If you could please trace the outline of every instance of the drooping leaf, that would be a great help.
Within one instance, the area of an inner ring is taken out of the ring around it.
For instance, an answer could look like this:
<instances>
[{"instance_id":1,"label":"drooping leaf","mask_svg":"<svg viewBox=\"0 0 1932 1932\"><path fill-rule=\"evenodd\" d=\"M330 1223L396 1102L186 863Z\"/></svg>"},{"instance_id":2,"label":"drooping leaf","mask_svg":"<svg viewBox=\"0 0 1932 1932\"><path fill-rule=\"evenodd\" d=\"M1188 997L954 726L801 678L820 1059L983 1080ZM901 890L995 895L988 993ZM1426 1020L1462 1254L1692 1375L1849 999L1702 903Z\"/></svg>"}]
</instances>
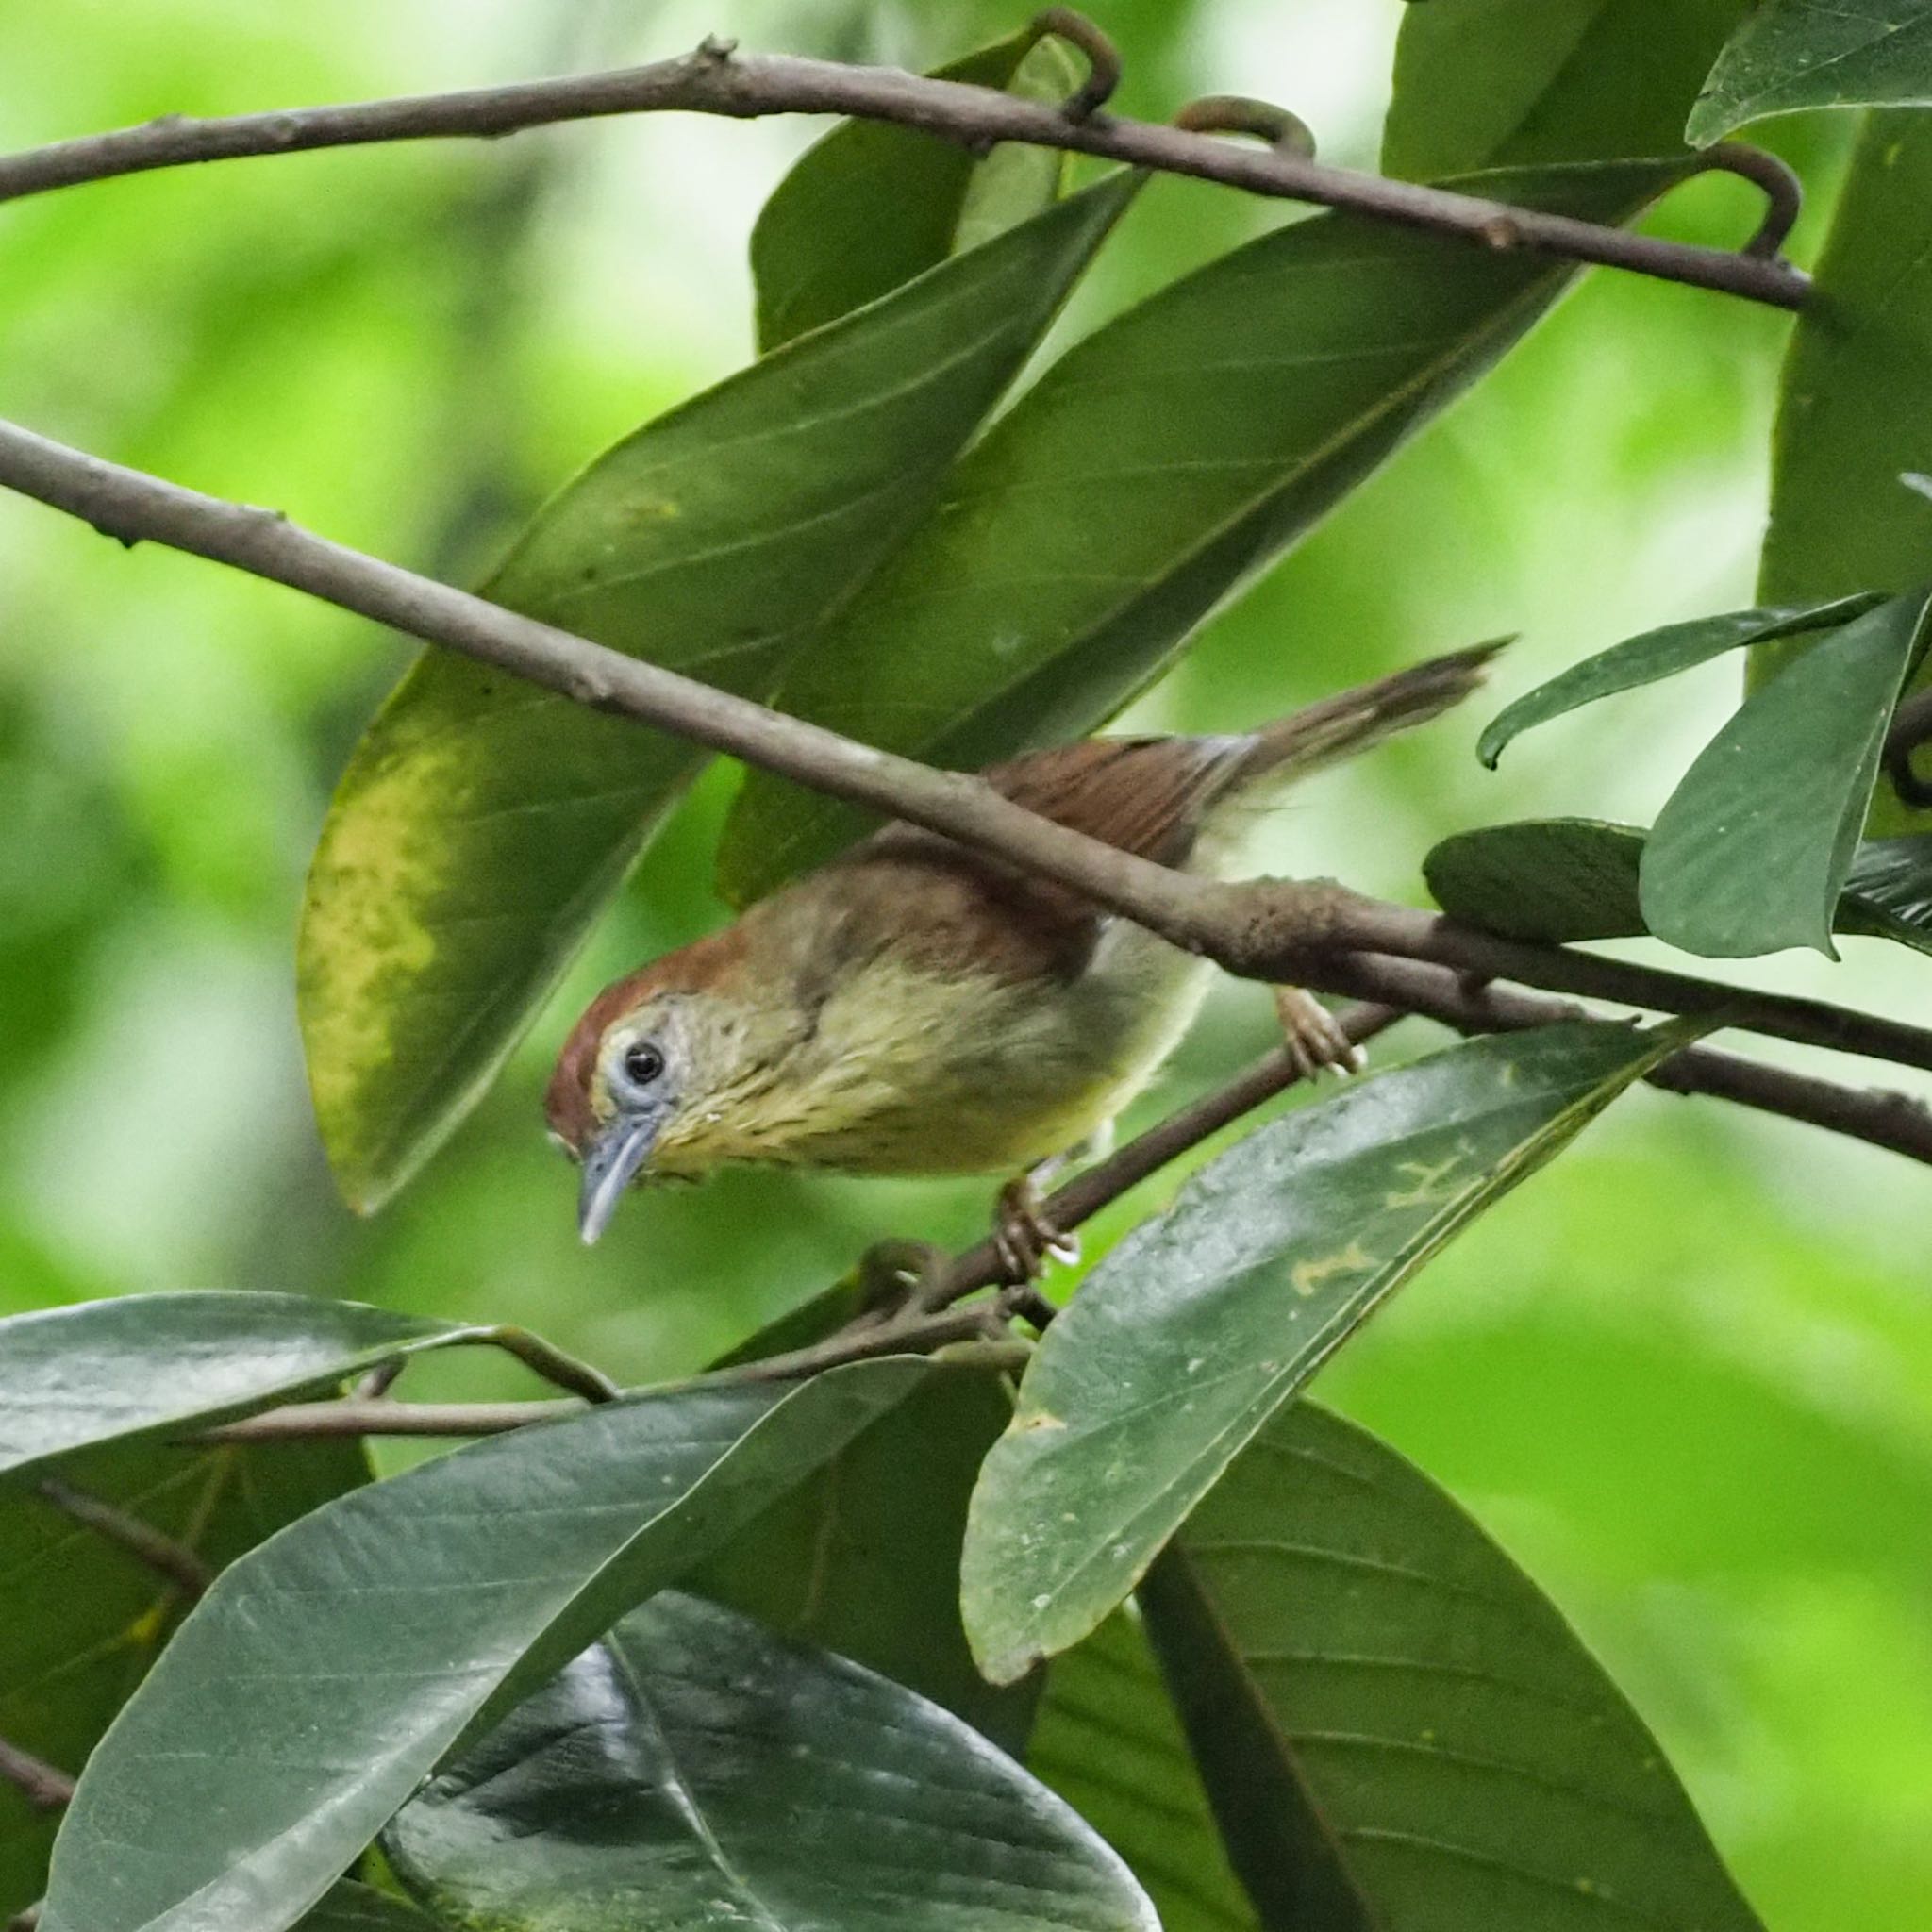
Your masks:
<instances>
[{"instance_id":1,"label":"drooping leaf","mask_svg":"<svg viewBox=\"0 0 1932 1932\"><path fill-rule=\"evenodd\" d=\"M1908 479L1932 468L1932 389L1924 376L1932 360L1932 114L1901 109L1870 114L1855 146L1809 299L1796 323L1784 366L1773 453L1771 513L1757 591L1766 603L1792 603L1870 589L1902 593L1932 576L1932 504ZM1928 828L1932 816L1903 806L1887 786L1877 793L1865 831L1877 837ZM1761 682L1804 651L1806 640L1753 653L1753 681ZM1925 689L1932 666L1921 666L1910 688Z\"/></svg>"},{"instance_id":2,"label":"drooping leaf","mask_svg":"<svg viewBox=\"0 0 1932 1932\"><path fill-rule=\"evenodd\" d=\"M1383 172L1420 180L1496 165L1670 155L1683 146L1683 118L1747 0L1432 0L1406 10L1396 50L1393 94L1384 135Z\"/></svg>"},{"instance_id":3,"label":"drooping leaf","mask_svg":"<svg viewBox=\"0 0 1932 1932\"><path fill-rule=\"evenodd\" d=\"M424 1778L641 1598L684 1573L908 1393L928 1373L924 1362L890 1358L835 1369L791 1390L763 1386L646 1394L475 1444L329 1504L229 1569L199 1605L90 1760L56 1845L43 1932L282 1932L318 1899Z\"/></svg>"},{"instance_id":4,"label":"drooping leaf","mask_svg":"<svg viewBox=\"0 0 1932 1932\"><path fill-rule=\"evenodd\" d=\"M1581 1022L1467 1042L1357 1083L1335 1098L1267 1124L1199 1172L1166 1214L1141 1225L1101 1263L1047 1334L1023 1379L1014 1423L988 1459L972 1505L962 1573L966 1629L985 1673L999 1682L1082 1639L1130 1591L1157 1551L1244 1444L1372 1312L1461 1227L1557 1152L1627 1085L1690 1037L1680 1024L1650 1030Z\"/></svg>"},{"instance_id":5,"label":"drooping leaf","mask_svg":"<svg viewBox=\"0 0 1932 1932\"><path fill-rule=\"evenodd\" d=\"M1550 1601L1446 1494L1372 1435L1304 1403L1277 1414L1204 1500L1142 1586L1142 1608L1234 1856L1267 1924L1420 1932L1619 1932L1638 1924L1678 1932L1759 1932L1656 1741Z\"/></svg>"},{"instance_id":6,"label":"drooping leaf","mask_svg":"<svg viewBox=\"0 0 1932 1932\"><path fill-rule=\"evenodd\" d=\"M1658 938L1705 957L1746 957L1806 944L1836 958L1830 929L1876 779L1883 741L1908 666L1922 644L1929 607L1927 592L1898 597L1833 632L1749 697L1699 756L1662 809L1643 851L1639 886L1644 923Z\"/></svg>"},{"instance_id":7,"label":"drooping leaf","mask_svg":"<svg viewBox=\"0 0 1932 1932\"><path fill-rule=\"evenodd\" d=\"M1002 1383L983 1371L938 1367L923 1385L749 1524L687 1580L690 1590L752 1614L773 1629L846 1657L947 1707L1010 1752L1023 1748L1032 1715L1034 1688L990 1686L974 1664L959 1618L958 1574L968 1500L984 1457L1010 1419L1013 1405Z\"/></svg>"},{"instance_id":8,"label":"drooping leaf","mask_svg":"<svg viewBox=\"0 0 1932 1932\"><path fill-rule=\"evenodd\" d=\"M100 1531L83 1524L38 1489L44 1470L0 1479L0 1737L74 1776L172 1634L190 1599L186 1586ZM75 1454L59 1467L60 1493L106 1506L158 1533L208 1572L218 1571L277 1530L367 1479L367 1462L359 1441L329 1441L189 1449L150 1439ZM0 1781L0 1924L42 1895L58 1814L36 1809L14 1789Z\"/></svg>"},{"instance_id":9,"label":"drooping leaf","mask_svg":"<svg viewBox=\"0 0 1932 1932\"><path fill-rule=\"evenodd\" d=\"M1066 157L1056 150L1004 145L981 160L960 144L888 123L842 122L804 154L767 200L753 229L749 250L756 290L758 340L764 353L878 299L967 245L983 241L1050 205L1059 194ZM1063 99L1076 84L1071 58L1058 42L1028 28L934 71L934 77L1001 90L1032 99Z\"/></svg>"},{"instance_id":10,"label":"drooping leaf","mask_svg":"<svg viewBox=\"0 0 1932 1932\"><path fill-rule=\"evenodd\" d=\"M941 764L974 767L1025 746L1082 736L1160 673L1202 618L1294 541L1380 462L1495 361L1567 284L1564 264L1473 249L1446 239L1335 213L1274 232L1174 284L1076 345L960 461L939 510L798 657L779 691L783 707L859 739ZM751 899L836 851L867 823L849 808L754 773L728 823L720 865L727 897ZM1666 163L1491 175L1468 183L1476 192L1611 222L1624 217L1675 178Z\"/></svg>"},{"instance_id":11,"label":"drooping leaf","mask_svg":"<svg viewBox=\"0 0 1932 1932\"><path fill-rule=\"evenodd\" d=\"M797 642L927 509L954 456L1012 378L1136 186L1122 174L929 272L863 310L776 352L619 443L549 503L485 591L496 602L744 694L762 695ZM422 658L364 735L338 789L309 875L298 956L300 1010L317 1117L339 1183L354 1206L374 1209L424 1161L480 1095L625 873L705 758L695 747L535 689L450 653Z\"/></svg>"},{"instance_id":12,"label":"drooping leaf","mask_svg":"<svg viewBox=\"0 0 1932 1932\"><path fill-rule=\"evenodd\" d=\"M1639 828L1584 820L1519 821L1455 835L1435 846L1424 861L1424 877L1440 908L1457 920L1509 937L1560 942L1635 937L1646 932L1638 891L1645 834ZM1932 836L1867 841L1856 849L1833 924L1839 933L1889 938L1917 950L1932 951Z\"/></svg>"},{"instance_id":13,"label":"drooping leaf","mask_svg":"<svg viewBox=\"0 0 1932 1932\"><path fill-rule=\"evenodd\" d=\"M884 1677L810 1646L777 1638L749 1618L674 1591L635 1610L400 1814L384 1843L399 1876L441 1914L470 1928L543 1926L554 1932L626 1932L638 1926L756 1924L763 1932L1158 1932L1152 1909L1118 1859L1066 1806L956 1717Z\"/></svg>"},{"instance_id":14,"label":"drooping leaf","mask_svg":"<svg viewBox=\"0 0 1932 1932\"><path fill-rule=\"evenodd\" d=\"M494 1339L491 1330L403 1315L357 1304L238 1291L134 1295L40 1311L0 1321L0 1474L18 1474L92 1446L165 1432L184 1434L328 1386L383 1361L419 1351Z\"/></svg>"},{"instance_id":15,"label":"drooping leaf","mask_svg":"<svg viewBox=\"0 0 1932 1932\"><path fill-rule=\"evenodd\" d=\"M1884 600L1880 593L1863 593L1804 607L1761 608L1671 625L1632 638L1581 661L1506 707L1482 731L1476 748L1479 760L1493 770L1507 745L1523 732L1603 697L1672 676L1734 648L1835 627L1864 614Z\"/></svg>"},{"instance_id":16,"label":"drooping leaf","mask_svg":"<svg viewBox=\"0 0 1932 1932\"><path fill-rule=\"evenodd\" d=\"M294 1932L439 1932L441 1924L412 1903L358 1882L345 1880L335 1886L299 1924Z\"/></svg>"},{"instance_id":17,"label":"drooping leaf","mask_svg":"<svg viewBox=\"0 0 1932 1932\"><path fill-rule=\"evenodd\" d=\"M1259 1932L1260 1923L1231 1867L1190 1748L1135 1611L1124 1607L1085 1640L1051 1661L1026 1760L1030 1769L1060 1795L1124 1858L1159 1914L1164 1932Z\"/></svg>"},{"instance_id":18,"label":"drooping leaf","mask_svg":"<svg viewBox=\"0 0 1932 1932\"><path fill-rule=\"evenodd\" d=\"M1767 116L1810 108L1875 106L1932 105L1932 0L1762 0L1725 45L1690 117L1687 138L1701 146Z\"/></svg>"}]
</instances>

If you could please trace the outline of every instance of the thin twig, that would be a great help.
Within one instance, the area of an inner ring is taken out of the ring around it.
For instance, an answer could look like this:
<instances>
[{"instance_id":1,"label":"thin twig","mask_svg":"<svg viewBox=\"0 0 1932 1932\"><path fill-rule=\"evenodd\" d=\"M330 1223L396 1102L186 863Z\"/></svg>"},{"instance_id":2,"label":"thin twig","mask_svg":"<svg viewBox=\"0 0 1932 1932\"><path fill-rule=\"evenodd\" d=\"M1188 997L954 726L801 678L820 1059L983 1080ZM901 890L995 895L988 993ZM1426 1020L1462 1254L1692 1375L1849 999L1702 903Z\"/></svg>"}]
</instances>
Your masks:
<instances>
[{"instance_id":1,"label":"thin twig","mask_svg":"<svg viewBox=\"0 0 1932 1932\"><path fill-rule=\"evenodd\" d=\"M8 1921L5 1932L36 1932L41 1920L42 1907L42 1902L37 1902L24 1908Z\"/></svg>"},{"instance_id":2,"label":"thin twig","mask_svg":"<svg viewBox=\"0 0 1932 1932\"><path fill-rule=\"evenodd\" d=\"M59 1809L71 1801L75 1787L74 1780L57 1767L0 1738L0 1779L17 1789L36 1809L44 1811Z\"/></svg>"},{"instance_id":3,"label":"thin twig","mask_svg":"<svg viewBox=\"0 0 1932 1932\"><path fill-rule=\"evenodd\" d=\"M1159 866L1025 810L974 775L935 770L642 661L304 531L275 511L226 503L0 422L0 483L76 516L125 543L152 540L284 584L598 708L631 717L824 791L934 831L1078 891L1241 976L1347 992L1323 966L1334 955L1365 950L1431 960L1464 972L1669 1012L1720 1016L1724 1024L1932 1070L1932 1032L1821 1002L1740 989L1560 947L1507 940L1426 913L1368 899L1330 881L1224 883Z\"/></svg>"},{"instance_id":4,"label":"thin twig","mask_svg":"<svg viewBox=\"0 0 1932 1932\"><path fill-rule=\"evenodd\" d=\"M1574 260L1600 263L1791 309L1803 307L1808 285L1805 275L1782 260L1676 242L1470 194L1334 168L1281 146L1251 151L1189 129L1018 98L1004 92L873 67L792 57L747 56L717 42L689 55L630 69L438 94L206 119L175 116L0 157L0 201L117 176L199 162L380 142L458 137L497 137L539 125L613 115L681 109L747 119L777 114L840 114L920 129L975 149L1009 142L1071 150L1165 173L1210 180L1265 195L1355 210L1380 220Z\"/></svg>"},{"instance_id":5,"label":"thin twig","mask_svg":"<svg viewBox=\"0 0 1932 1932\"><path fill-rule=\"evenodd\" d=\"M118 1507L57 1477L49 1476L36 1484L37 1492L55 1508L125 1551L163 1577L192 1603L212 1583L214 1573L191 1548Z\"/></svg>"},{"instance_id":6,"label":"thin twig","mask_svg":"<svg viewBox=\"0 0 1932 1932\"><path fill-rule=\"evenodd\" d=\"M1702 1046L1684 1049L1644 1077L1664 1091L1717 1097L1838 1132L1925 1163L1932 1163L1932 1109L1898 1091L1851 1088ZM1467 1034L1516 1030L1599 1015L1563 1000L1496 987L1425 962L1355 954L1331 962L1331 977L1346 980L1351 991L1393 1002Z\"/></svg>"}]
</instances>

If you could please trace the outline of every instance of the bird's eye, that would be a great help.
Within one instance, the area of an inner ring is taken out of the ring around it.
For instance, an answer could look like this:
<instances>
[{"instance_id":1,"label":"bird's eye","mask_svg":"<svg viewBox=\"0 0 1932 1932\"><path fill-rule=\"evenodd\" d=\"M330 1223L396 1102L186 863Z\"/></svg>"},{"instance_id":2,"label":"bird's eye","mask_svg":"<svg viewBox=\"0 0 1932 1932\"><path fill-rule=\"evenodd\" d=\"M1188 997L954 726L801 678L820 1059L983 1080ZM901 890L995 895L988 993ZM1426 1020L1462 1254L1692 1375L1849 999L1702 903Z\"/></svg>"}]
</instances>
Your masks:
<instances>
[{"instance_id":1,"label":"bird's eye","mask_svg":"<svg viewBox=\"0 0 1932 1932\"><path fill-rule=\"evenodd\" d=\"M656 1082L665 1071L665 1060L661 1049L649 1041L640 1041L627 1047L623 1056L622 1065L626 1081L635 1088L646 1088Z\"/></svg>"}]
</instances>

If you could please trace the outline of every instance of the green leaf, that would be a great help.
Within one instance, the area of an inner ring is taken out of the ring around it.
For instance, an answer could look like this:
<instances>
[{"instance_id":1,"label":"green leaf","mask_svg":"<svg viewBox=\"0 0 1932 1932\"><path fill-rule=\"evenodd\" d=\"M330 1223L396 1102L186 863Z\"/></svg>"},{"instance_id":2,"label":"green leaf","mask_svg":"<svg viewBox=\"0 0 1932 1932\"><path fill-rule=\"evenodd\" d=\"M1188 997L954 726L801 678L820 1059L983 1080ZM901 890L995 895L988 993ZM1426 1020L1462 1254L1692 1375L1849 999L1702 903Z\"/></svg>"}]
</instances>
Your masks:
<instances>
[{"instance_id":1,"label":"green leaf","mask_svg":"<svg viewBox=\"0 0 1932 1932\"><path fill-rule=\"evenodd\" d=\"M1258 1932L1259 1922L1232 1870L1190 1748L1135 1612L1125 1607L1050 1664L1027 1758L1028 1767L1071 1804L1121 1854L1152 1901L1166 1932Z\"/></svg>"},{"instance_id":2,"label":"green leaf","mask_svg":"<svg viewBox=\"0 0 1932 1932\"><path fill-rule=\"evenodd\" d=\"M441 1922L431 1918L413 1903L360 1883L345 1880L336 1885L300 1923L295 1932L437 1932Z\"/></svg>"},{"instance_id":3,"label":"green leaf","mask_svg":"<svg viewBox=\"0 0 1932 1932\"><path fill-rule=\"evenodd\" d=\"M1640 898L1646 924L1657 938L1705 957L1747 957L1807 944L1836 958L1830 928L1875 782L1884 738L1908 666L1922 644L1930 601L1922 591L1890 601L1831 634L1750 696L1699 756L1664 807L1643 850Z\"/></svg>"},{"instance_id":4,"label":"green leaf","mask_svg":"<svg viewBox=\"0 0 1932 1932\"><path fill-rule=\"evenodd\" d=\"M1022 747L1082 736L1161 673L1203 617L1307 531L1374 468L1501 357L1567 284L1569 266L1334 213L1271 233L1162 291L1074 347L959 462L938 512L796 659L778 694L784 708L865 741L950 766L975 767ZM728 823L720 862L722 890L742 902L830 856L868 823L861 814L761 774L751 774ZM1671 168L1652 165L1485 175L1467 185L1498 197L1615 222L1671 183Z\"/></svg>"},{"instance_id":5,"label":"green leaf","mask_svg":"<svg viewBox=\"0 0 1932 1932\"><path fill-rule=\"evenodd\" d=\"M1432 0L1406 9L1396 49L1392 100L1384 135L1383 172L1420 180L1495 165L1671 155L1681 149L1683 118L1746 0Z\"/></svg>"},{"instance_id":6,"label":"green leaf","mask_svg":"<svg viewBox=\"0 0 1932 1932\"><path fill-rule=\"evenodd\" d=\"M758 1386L643 1395L475 1444L330 1504L236 1564L203 1600L91 1759L58 1841L42 1932L282 1932L323 1894L424 1778L637 1602L690 1568L913 1389L928 1371L922 1361L890 1358L835 1369L791 1390Z\"/></svg>"},{"instance_id":7,"label":"green leaf","mask_svg":"<svg viewBox=\"0 0 1932 1932\"><path fill-rule=\"evenodd\" d=\"M1932 115L1904 110L1872 114L1857 140L1809 300L1796 322L1784 367L1773 454L1771 512L1758 591L1767 602L1796 602L1867 589L1903 593L1932 575L1932 505L1908 479L1932 468L1932 388L1924 377L1932 361ZM1932 817L1901 805L1888 787L1876 796L1867 832L1874 836L1926 829ZM1753 675L1758 682L1802 653L1797 643L1754 654ZM1932 666L1921 666L1911 688L1925 688Z\"/></svg>"},{"instance_id":8,"label":"green leaf","mask_svg":"<svg viewBox=\"0 0 1932 1932\"><path fill-rule=\"evenodd\" d=\"M752 1614L787 1637L812 1642L879 1672L953 1711L1008 1751L1023 1747L1032 1717L1034 1687L993 1688L978 1674L966 1642L958 1605L958 1574L968 1502L983 1458L1011 1419L1012 1402L999 1379L981 1371L938 1366L924 1384L758 1518L688 1579L691 1591Z\"/></svg>"},{"instance_id":9,"label":"green leaf","mask_svg":"<svg viewBox=\"0 0 1932 1932\"><path fill-rule=\"evenodd\" d=\"M38 1491L38 1478L15 1474L0 1482L0 1737L74 1775L172 1634L186 1607L184 1589L130 1550L86 1526ZM269 1536L367 1479L367 1463L360 1442L339 1441L188 1449L151 1440L116 1443L71 1457L59 1470L62 1484L161 1533L209 1571L217 1571ZM0 1783L0 1923L42 1896L58 1817L34 1808L13 1788Z\"/></svg>"},{"instance_id":10,"label":"green leaf","mask_svg":"<svg viewBox=\"0 0 1932 1932\"><path fill-rule=\"evenodd\" d=\"M1304 1403L1286 1408L1236 1460L1150 1574L1141 1594L1147 1623L1239 1867L1268 1924L1415 1932L1622 1932L1638 1925L1685 1932L1757 1932L1759 1924L1736 1889L1654 1739L1554 1607L1443 1491L1372 1435Z\"/></svg>"},{"instance_id":11,"label":"green leaf","mask_svg":"<svg viewBox=\"0 0 1932 1932\"><path fill-rule=\"evenodd\" d=\"M1735 648L1838 626L1868 612L1884 599L1870 592L1808 606L1761 608L1671 625L1625 641L1574 665L1507 707L1482 732L1475 749L1482 763L1493 770L1505 747L1522 732L1604 697L1674 675Z\"/></svg>"},{"instance_id":12,"label":"green leaf","mask_svg":"<svg viewBox=\"0 0 1932 1932\"><path fill-rule=\"evenodd\" d=\"M1468 1042L1355 1084L1336 1097L1263 1126L1192 1177L1167 1213L1137 1229L1101 1263L1047 1334L1025 1374L1013 1424L988 1459L973 1502L962 1566L966 1629L987 1675L1002 1682L1086 1636L1134 1586L1154 1554L1258 1428L1393 1291L1484 1208L1551 1157L1633 1080L1687 1041L1687 1030L1578 1023Z\"/></svg>"},{"instance_id":13,"label":"green leaf","mask_svg":"<svg viewBox=\"0 0 1932 1932\"><path fill-rule=\"evenodd\" d=\"M1646 834L1639 828L1577 819L1516 822L1474 830L1441 841L1424 860L1424 877L1439 906L1452 917L1504 936L1562 943L1644 935L1638 883ZM1932 951L1932 835L1863 842L1855 853L1833 923L1837 932L1888 938L1921 951Z\"/></svg>"},{"instance_id":14,"label":"green leaf","mask_svg":"<svg viewBox=\"0 0 1932 1932\"><path fill-rule=\"evenodd\" d=\"M929 508L951 459L1012 378L1138 184L1124 173L930 272L860 312L780 350L618 444L550 502L485 591L498 603L740 692L763 696L797 642ZM431 652L417 663L363 737L338 789L309 875L298 957L300 1010L317 1117L339 1183L353 1205L371 1210L406 1180L476 1101L645 843L706 758L698 748L542 691L455 655Z\"/></svg>"},{"instance_id":15,"label":"green leaf","mask_svg":"<svg viewBox=\"0 0 1932 1932\"><path fill-rule=\"evenodd\" d=\"M0 1320L0 1474L17 1474L92 1446L163 1432L183 1433L237 1417L302 1393L323 1390L380 1362L433 1348L492 1339L495 1331L408 1316L356 1304L266 1293L208 1291L144 1294L67 1307Z\"/></svg>"},{"instance_id":16,"label":"green leaf","mask_svg":"<svg viewBox=\"0 0 1932 1932\"><path fill-rule=\"evenodd\" d=\"M1152 1910L1116 1857L1069 1808L954 1716L873 1672L769 1633L749 1618L675 1591L634 1611L399 1816L384 1842L400 1877L444 1916L471 1928L545 1926L551 1932L630 1932L638 1926L756 1925L762 1932L1159 1932Z\"/></svg>"},{"instance_id":17,"label":"green leaf","mask_svg":"<svg viewBox=\"0 0 1932 1932\"><path fill-rule=\"evenodd\" d=\"M1767 116L1810 108L1932 104L1932 0L1763 0L1726 44L1690 117L1687 138L1701 146Z\"/></svg>"},{"instance_id":18,"label":"green leaf","mask_svg":"<svg viewBox=\"0 0 1932 1932\"><path fill-rule=\"evenodd\" d=\"M1058 151L1003 144L982 161L958 143L885 123L842 122L804 154L769 198L753 228L750 244L759 348L766 352L884 296L963 247L985 240L1052 204L1060 192L1066 157ZM1012 92L1024 98L1058 100L1072 92L1076 82L1070 58L1059 43L1028 28L934 71L934 77Z\"/></svg>"}]
</instances>

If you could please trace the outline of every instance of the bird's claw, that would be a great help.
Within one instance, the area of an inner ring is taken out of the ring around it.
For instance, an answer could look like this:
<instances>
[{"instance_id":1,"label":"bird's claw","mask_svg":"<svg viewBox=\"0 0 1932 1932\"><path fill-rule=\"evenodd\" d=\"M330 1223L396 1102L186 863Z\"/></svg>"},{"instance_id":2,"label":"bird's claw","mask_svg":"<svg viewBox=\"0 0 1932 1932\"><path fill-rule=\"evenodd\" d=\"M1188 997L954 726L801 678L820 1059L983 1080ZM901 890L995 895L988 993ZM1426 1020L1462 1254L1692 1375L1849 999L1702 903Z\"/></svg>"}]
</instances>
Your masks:
<instances>
[{"instance_id":1,"label":"bird's claw","mask_svg":"<svg viewBox=\"0 0 1932 1932\"><path fill-rule=\"evenodd\" d=\"M1360 1072L1368 1062L1363 1049L1349 1039L1333 1014L1308 992L1299 987L1274 988L1276 1008L1283 1033L1286 1049L1303 1078L1313 1079L1325 1069L1345 1075Z\"/></svg>"},{"instance_id":2,"label":"bird's claw","mask_svg":"<svg viewBox=\"0 0 1932 1932\"><path fill-rule=\"evenodd\" d=\"M1003 1187L997 1199L992 1241L1005 1281L1019 1287L1038 1281L1044 1274L1049 1259L1069 1266L1078 1263L1081 1250L1077 1236L1058 1227L1046 1217L1041 1191L1031 1175L1021 1175Z\"/></svg>"}]
</instances>

